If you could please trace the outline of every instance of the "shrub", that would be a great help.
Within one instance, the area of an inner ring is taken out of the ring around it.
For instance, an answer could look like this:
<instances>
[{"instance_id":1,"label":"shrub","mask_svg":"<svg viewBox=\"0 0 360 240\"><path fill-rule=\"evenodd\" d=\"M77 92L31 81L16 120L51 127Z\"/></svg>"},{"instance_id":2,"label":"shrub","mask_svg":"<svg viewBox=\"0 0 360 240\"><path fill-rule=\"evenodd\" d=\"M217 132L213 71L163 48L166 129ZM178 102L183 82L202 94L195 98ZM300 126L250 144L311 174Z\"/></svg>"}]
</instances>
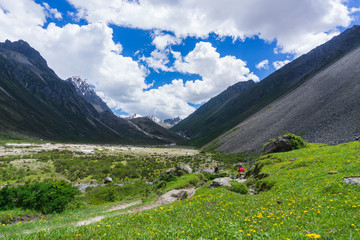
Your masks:
<instances>
[{"instance_id":1,"label":"shrub","mask_svg":"<svg viewBox=\"0 0 360 240\"><path fill-rule=\"evenodd\" d=\"M199 174L193 173L189 174L187 174L177 178L177 181L169 182L165 188L164 190L165 192L169 191L173 189L179 189L191 186L197 186L200 182Z\"/></svg>"},{"instance_id":2,"label":"shrub","mask_svg":"<svg viewBox=\"0 0 360 240\"><path fill-rule=\"evenodd\" d=\"M57 181L59 182L45 183L37 183L30 185L21 186L17 187L11 187L7 186L0 190L0 207L5 210L10 209L18 208L31 209L39 211L43 213L61 212L65 210L66 205L70 203L75 197L78 192L78 190L69 184L64 181Z\"/></svg>"},{"instance_id":3,"label":"shrub","mask_svg":"<svg viewBox=\"0 0 360 240\"><path fill-rule=\"evenodd\" d=\"M258 192L270 190L275 184L275 182L271 180L266 179L262 179L257 181L256 182L256 191Z\"/></svg>"},{"instance_id":4,"label":"shrub","mask_svg":"<svg viewBox=\"0 0 360 240\"><path fill-rule=\"evenodd\" d=\"M144 197L148 196L151 192L151 186L141 181L136 181L138 182L127 184L122 186L118 186L113 184L107 184L104 186L91 187L86 189L85 197L87 202L94 204L101 204L109 202L121 201L124 200Z\"/></svg>"},{"instance_id":5,"label":"shrub","mask_svg":"<svg viewBox=\"0 0 360 240\"><path fill-rule=\"evenodd\" d=\"M208 180L213 180L217 178L219 178L226 177L227 175L226 173L214 174L207 172L202 172L202 175Z\"/></svg>"},{"instance_id":6,"label":"shrub","mask_svg":"<svg viewBox=\"0 0 360 240\"><path fill-rule=\"evenodd\" d=\"M167 174L164 174L160 175L159 180L165 181L166 182L175 181L176 179L176 177L171 173Z\"/></svg>"},{"instance_id":7,"label":"shrub","mask_svg":"<svg viewBox=\"0 0 360 240\"><path fill-rule=\"evenodd\" d=\"M160 175L160 177L154 182L153 187L156 189L165 188L167 184L167 182L175 181L176 179L176 177L171 173L167 174L164 174Z\"/></svg>"},{"instance_id":8,"label":"shrub","mask_svg":"<svg viewBox=\"0 0 360 240\"><path fill-rule=\"evenodd\" d=\"M306 142L299 136L291 133L287 133L282 136L286 138L291 142L291 143L293 147L293 151L295 149L299 149L304 147L306 146Z\"/></svg>"},{"instance_id":9,"label":"shrub","mask_svg":"<svg viewBox=\"0 0 360 240\"><path fill-rule=\"evenodd\" d=\"M245 183L243 183L235 181L232 181L230 182L231 186L226 188L229 190L237 193L244 194L248 194L249 192L248 188Z\"/></svg>"}]
</instances>

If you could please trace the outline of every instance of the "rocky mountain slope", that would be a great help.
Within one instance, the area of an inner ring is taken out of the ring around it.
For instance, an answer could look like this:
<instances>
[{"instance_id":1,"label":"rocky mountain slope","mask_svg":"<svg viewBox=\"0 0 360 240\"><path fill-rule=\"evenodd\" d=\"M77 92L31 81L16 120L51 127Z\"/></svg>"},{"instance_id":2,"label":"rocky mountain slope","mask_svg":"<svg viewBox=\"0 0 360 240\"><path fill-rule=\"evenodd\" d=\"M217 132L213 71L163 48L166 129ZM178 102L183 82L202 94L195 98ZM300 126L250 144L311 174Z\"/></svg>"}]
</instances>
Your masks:
<instances>
[{"instance_id":1,"label":"rocky mountain slope","mask_svg":"<svg viewBox=\"0 0 360 240\"><path fill-rule=\"evenodd\" d=\"M262 146L268 139L276 137L287 131L301 135L306 140L310 142L316 142L330 144L335 144L353 141L360 140L360 70L359 65L360 61L360 33L359 28L356 28L358 35L357 43L359 46L349 52L344 56L330 65L307 79L305 83L283 97L268 105L260 111L242 122L226 134L223 135L216 143L219 151L232 152L237 152L249 150L260 150Z\"/></svg>"},{"instance_id":2,"label":"rocky mountain slope","mask_svg":"<svg viewBox=\"0 0 360 240\"><path fill-rule=\"evenodd\" d=\"M216 106L209 109L212 113L211 118L203 116L199 113L203 110L200 108L187 118L174 127L173 130L186 133L192 139L190 143L200 146L210 141L229 130L261 110L267 107L271 108L271 103L294 90L323 70L353 50L360 46L360 26L354 26L326 43L301 56L270 75L266 78L258 83L250 87L242 93L232 98L220 107ZM191 127L190 118L194 122L201 122L204 124L198 124L194 127ZM303 116L298 116L302 119L306 120L307 114ZM246 140L252 141L250 137ZM297 104L301 104L300 100ZM319 89L320 93L323 90Z\"/></svg>"},{"instance_id":3,"label":"rocky mountain slope","mask_svg":"<svg viewBox=\"0 0 360 240\"><path fill-rule=\"evenodd\" d=\"M156 137L163 140L167 141L171 141L175 143L183 143L185 140L185 138L176 133L169 130L163 127L157 123L147 117L139 117L141 118L136 118L129 120L130 122L134 124L140 129L150 136Z\"/></svg>"},{"instance_id":4,"label":"rocky mountain slope","mask_svg":"<svg viewBox=\"0 0 360 240\"><path fill-rule=\"evenodd\" d=\"M78 76L74 76L72 77L67 79L66 81L73 84L75 88L77 93L84 98L87 102L91 103L96 110L100 113L106 111L111 111L110 109L104 101L98 96L93 88L87 83Z\"/></svg>"},{"instance_id":5,"label":"rocky mountain slope","mask_svg":"<svg viewBox=\"0 0 360 240\"><path fill-rule=\"evenodd\" d=\"M35 49L32 48L25 42L21 40L16 42L7 41L0 44L0 132L22 134L50 140L96 142L138 144L154 144L174 142L146 135L128 121L116 117L105 105L99 108L95 108L93 103L90 104L76 89L73 84L68 81L63 81L48 67L46 62Z\"/></svg>"},{"instance_id":6,"label":"rocky mountain slope","mask_svg":"<svg viewBox=\"0 0 360 240\"><path fill-rule=\"evenodd\" d=\"M201 145L209 141L208 139L212 139L216 137L220 132L228 129L227 124L233 118L233 113L226 108L233 106L232 105L236 104L236 99L241 96L244 92L256 84L251 80L246 82L240 82L234 85L229 87L223 92L217 96L211 99L190 115L185 119L181 121L171 129L187 137L192 139L191 142L196 142Z\"/></svg>"}]
</instances>

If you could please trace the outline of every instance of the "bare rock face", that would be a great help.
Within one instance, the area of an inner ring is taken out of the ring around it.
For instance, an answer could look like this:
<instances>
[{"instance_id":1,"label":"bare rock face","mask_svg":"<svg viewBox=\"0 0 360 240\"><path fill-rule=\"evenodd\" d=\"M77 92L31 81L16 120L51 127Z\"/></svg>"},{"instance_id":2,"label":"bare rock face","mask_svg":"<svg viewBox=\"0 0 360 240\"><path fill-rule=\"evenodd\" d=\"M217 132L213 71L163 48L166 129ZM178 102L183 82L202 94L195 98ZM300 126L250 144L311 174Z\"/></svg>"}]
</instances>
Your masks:
<instances>
[{"instance_id":1,"label":"bare rock face","mask_svg":"<svg viewBox=\"0 0 360 240\"><path fill-rule=\"evenodd\" d=\"M214 179L212 183L210 184L209 188L215 188L225 186L231 186L230 181L231 181L233 180L229 177L224 177L226 178L218 178Z\"/></svg>"}]
</instances>

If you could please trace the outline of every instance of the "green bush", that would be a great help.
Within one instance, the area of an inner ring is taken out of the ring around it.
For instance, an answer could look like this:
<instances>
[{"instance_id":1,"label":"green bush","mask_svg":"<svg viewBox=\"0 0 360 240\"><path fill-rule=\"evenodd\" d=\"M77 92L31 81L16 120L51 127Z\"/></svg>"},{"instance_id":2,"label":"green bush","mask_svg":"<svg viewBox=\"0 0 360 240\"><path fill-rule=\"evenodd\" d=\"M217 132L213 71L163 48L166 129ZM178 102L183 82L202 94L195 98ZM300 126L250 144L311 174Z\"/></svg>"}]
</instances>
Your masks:
<instances>
[{"instance_id":1,"label":"green bush","mask_svg":"<svg viewBox=\"0 0 360 240\"><path fill-rule=\"evenodd\" d=\"M164 174L160 175L159 180L161 180L167 182L175 181L176 179L176 177L171 173L167 174Z\"/></svg>"},{"instance_id":2,"label":"green bush","mask_svg":"<svg viewBox=\"0 0 360 240\"><path fill-rule=\"evenodd\" d=\"M292 147L291 150L299 149L304 147L306 146L306 142L299 136L291 133L285 133L285 134L280 136L278 139L280 138L281 137L287 139L288 139L291 144ZM277 139L271 139L263 145L263 150L269 144L276 141Z\"/></svg>"},{"instance_id":3,"label":"green bush","mask_svg":"<svg viewBox=\"0 0 360 240\"><path fill-rule=\"evenodd\" d=\"M249 192L248 188L245 183L243 183L235 181L232 181L230 182L231 186L226 188L229 190L237 193L244 194L248 194Z\"/></svg>"},{"instance_id":4,"label":"green bush","mask_svg":"<svg viewBox=\"0 0 360 240\"><path fill-rule=\"evenodd\" d=\"M154 182L153 186L155 189L159 189L163 188L162 189L166 187L167 183L168 182L175 181L177 179L176 176L175 176L171 173L167 174L164 174L160 175L160 177Z\"/></svg>"},{"instance_id":5,"label":"green bush","mask_svg":"<svg viewBox=\"0 0 360 240\"><path fill-rule=\"evenodd\" d=\"M146 197L150 195L151 191L151 187L150 185L140 181L136 181L138 182L127 184L122 186L118 186L113 184L107 184L104 186L90 187L86 189L85 197L86 201L92 204L97 204L95 205L111 202L121 201L130 199Z\"/></svg>"},{"instance_id":6,"label":"green bush","mask_svg":"<svg viewBox=\"0 0 360 240\"><path fill-rule=\"evenodd\" d=\"M266 179L262 179L257 181L256 182L256 191L259 192L270 190L275 184L275 182L271 180Z\"/></svg>"},{"instance_id":7,"label":"green bush","mask_svg":"<svg viewBox=\"0 0 360 240\"><path fill-rule=\"evenodd\" d=\"M45 214L55 212L61 212L65 210L66 205L70 203L75 197L78 192L78 190L69 184L64 181L57 181L59 182L43 183L37 183L30 185L21 186L17 187L12 187L6 186L0 190L0 208L4 210L8 210L16 208L32 209L35 210L40 211Z\"/></svg>"},{"instance_id":8,"label":"green bush","mask_svg":"<svg viewBox=\"0 0 360 240\"><path fill-rule=\"evenodd\" d=\"M208 180L213 180L217 178L219 178L226 177L227 175L226 173L214 174L207 172L202 172L202 175Z\"/></svg>"},{"instance_id":9,"label":"green bush","mask_svg":"<svg viewBox=\"0 0 360 240\"><path fill-rule=\"evenodd\" d=\"M200 179L199 175L201 174L192 173L191 174L187 174L180 177L175 181L170 182L168 183L163 191L165 192L169 191L173 189L178 189L185 188L190 186L194 186L196 187L200 183Z\"/></svg>"},{"instance_id":10,"label":"green bush","mask_svg":"<svg viewBox=\"0 0 360 240\"><path fill-rule=\"evenodd\" d=\"M293 150L302 148L306 146L306 142L299 136L291 133L287 133L282 136L286 138L291 142L291 143L293 147L292 150L293 148Z\"/></svg>"}]
</instances>

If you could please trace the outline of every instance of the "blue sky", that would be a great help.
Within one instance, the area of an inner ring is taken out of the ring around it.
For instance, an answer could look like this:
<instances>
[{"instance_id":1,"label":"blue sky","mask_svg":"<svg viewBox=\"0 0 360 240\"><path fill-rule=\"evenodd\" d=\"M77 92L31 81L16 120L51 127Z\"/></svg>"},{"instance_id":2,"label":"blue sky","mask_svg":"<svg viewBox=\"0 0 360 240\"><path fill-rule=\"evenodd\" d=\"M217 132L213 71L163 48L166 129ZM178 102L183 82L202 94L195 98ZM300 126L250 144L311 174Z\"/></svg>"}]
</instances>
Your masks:
<instances>
[{"instance_id":1,"label":"blue sky","mask_svg":"<svg viewBox=\"0 0 360 240\"><path fill-rule=\"evenodd\" d=\"M228 0L224 1L208 0L140 0L136 1L118 0L20 0L14 1L0 0L0 41L23 39L40 52L59 76L64 79L76 75L80 76L93 86L98 93L116 113L126 115L130 114L153 115L163 119L180 116L184 118L202 104L236 82L251 80L260 81L280 67L344 31L355 24L360 24L359 11L360 5L359 1L327 0L272 0Z\"/></svg>"}]
</instances>

